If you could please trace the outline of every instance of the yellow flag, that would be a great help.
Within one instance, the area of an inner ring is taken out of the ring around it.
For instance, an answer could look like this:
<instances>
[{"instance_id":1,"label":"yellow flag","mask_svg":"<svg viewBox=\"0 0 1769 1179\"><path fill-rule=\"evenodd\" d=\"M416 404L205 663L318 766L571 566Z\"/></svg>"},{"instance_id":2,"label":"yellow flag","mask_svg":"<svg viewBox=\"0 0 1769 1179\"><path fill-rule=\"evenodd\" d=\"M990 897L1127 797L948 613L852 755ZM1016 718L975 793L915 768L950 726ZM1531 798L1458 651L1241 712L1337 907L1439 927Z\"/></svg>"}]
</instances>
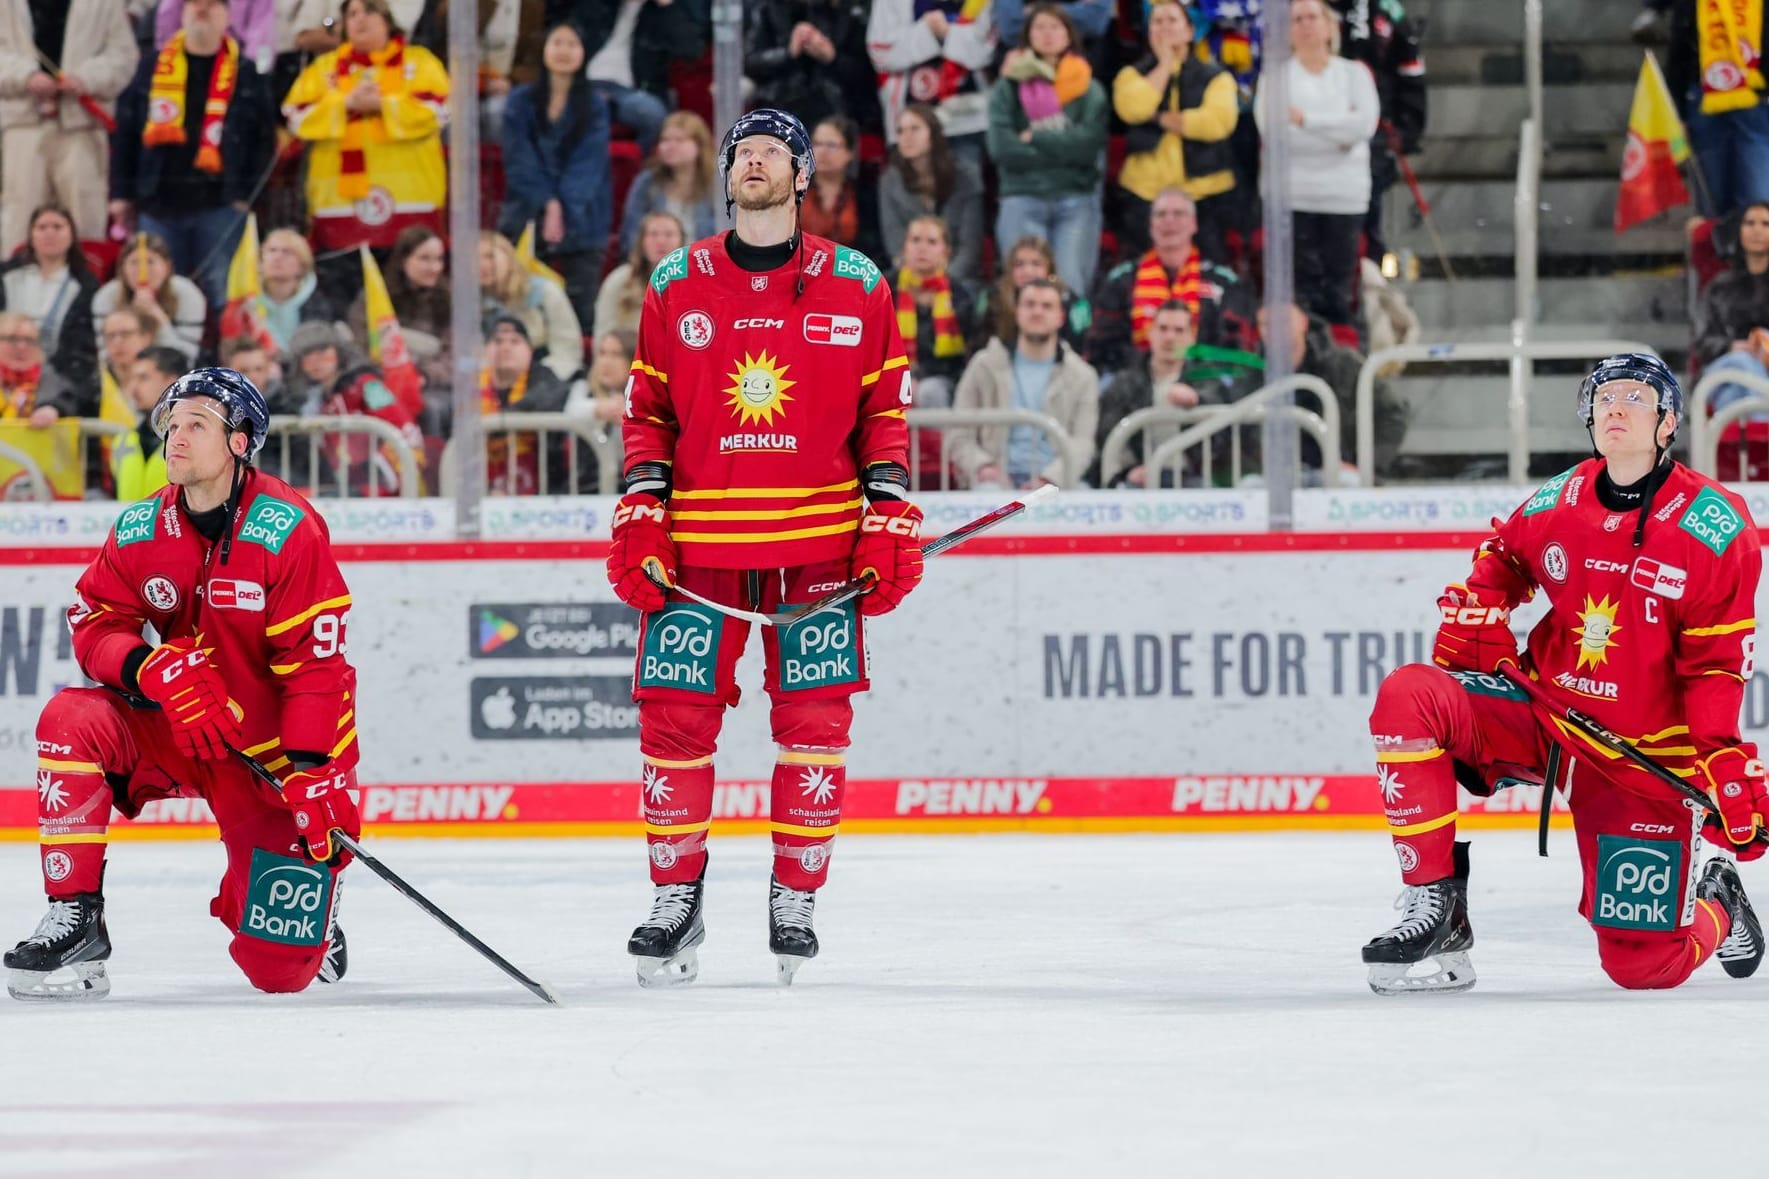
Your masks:
<instances>
[{"instance_id":1,"label":"yellow flag","mask_svg":"<svg viewBox=\"0 0 1769 1179\"><path fill-rule=\"evenodd\" d=\"M1663 76L1652 54L1646 53L1632 101L1614 222L1616 233L1689 200L1688 193L1677 167L1691 155L1687 139Z\"/></svg>"},{"instance_id":2,"label":"yellow flag","mask_svg":"<svg viewBox=\"0 0 1769 1179\"><path fill-rule=\"evenodd\" d=\"M245 227L230 263L227 275L226 297L229 302L239 299L259 297L262 292L259 271L260 246L255 214L247 213Z\"/></svg>"},{"instance_id":3,"label":"yellow flag","mask_svg":"<svg viewBox=\"0 0 1769 1179\"><path fill-rule=\"evenodd\" d=\"M264 302L260 273L260 248L255 216L249 213L239 242L230 263L227 275L226 300L219 323L221 339L250 338L272 353L280 349L268 328L268 312Z\"/></svg>"},{"instance_id":4,"label":"yellow flag","mask_svg":"<svg viewBox=\"0 0 1769 1179\"><path fill-rule=\"evenodd\" d=\"M381 270L367 245L359 247L364 283L365 321L370 359L377 363L388 386L403 403L415 409L422 405L422 381L407 346Z\"/></svg>"},{"instance_id":5,"label":"yellow flag","mask_svg":"<svg viewBox=\"0 0 1769 1179\"><path fill-rule=\"evenodd\" d=\"M534 247L535 227L531 220L526 226L515 248L515 258L521 266L535 276L548 280L563 290L565 286L564 280L560 274L539 260L535 253Z\"/></svg>"}]
</instances>

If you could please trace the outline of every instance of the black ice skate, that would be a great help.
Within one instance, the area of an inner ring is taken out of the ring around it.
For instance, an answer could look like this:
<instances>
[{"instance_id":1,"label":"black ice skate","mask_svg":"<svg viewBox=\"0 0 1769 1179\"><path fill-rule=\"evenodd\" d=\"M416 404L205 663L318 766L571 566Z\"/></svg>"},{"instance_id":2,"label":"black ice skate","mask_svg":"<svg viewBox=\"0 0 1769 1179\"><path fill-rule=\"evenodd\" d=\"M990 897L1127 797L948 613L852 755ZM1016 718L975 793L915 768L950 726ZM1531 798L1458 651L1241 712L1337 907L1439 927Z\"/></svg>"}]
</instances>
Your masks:
<instances>
[{"instance_id":1,"label":"black ice skate","mask_svg":"<svg viewBox=\"0 0 1769 1179\"><path fill-rule=\"evenodd\" d=\"M1707 864L1697 885L1697 896L1725 909L1731 917L1731 929L1714 954L1728 975L1735 978L1748 978L1755 973L1766 955L1763 929L1746 896L1736 864L1729 857L1717 856Z\"/></svg>"},{"instance_id":2,"label":"black ice skate","mask_svg":"<svg viewBox=\"0 0 1769 1179\"><path fill-rule=\"evenodd\" d=\"M1393 928L1371 940L1362 950L1363 961L1369 966L1369 987L1379 995L1462 992L1475 986L1476 977L1467 952L1474 942L1467 906L1468 844L1457 842L1454 851L1455 875L1438 881L1405 888L1395 904L1403 916Z\"/></svg>"},{"instance_id":3,"label":"black ice skate","mask_svg":"<svg viewBox=\"0 0 1769 1179\"><path fill-rule=\"evenodd\" d=\"M812 926L815 892L790 889L772 877L769 906L770 928L769 945L777 960L777 981L782 985L790 986L797 970L804 962L816 957L820 946Z\"/></svg>"},{"instance_id":4,"label":"black ice skate","mask_svg":"<svg viewBox=\"0 0 1769 1179\"><path fill-rule=\"evenodd\" d=\"M8 973L7 992L19 1000L98 1000L111 991L105 963L112 951L104 918L102 894L93 891L64 900L50 899L48 910L33 933L0 959Z\"/></svg>"},{"instance_id":5,"label":"black ice skate","mask_svg":"<svg viewBox=\"0 0 1769 1179\"><path fill-rule=\"evenodd\" d=\"M634 931L629 940L627 951L635 957L637 978L640 986L657 987L684 985L695 981L698 971L696 947L705 939L702 919L703 869L700 879L689 883L654 885L653 905L649 916Z\"/></svg>"}]
</instances>

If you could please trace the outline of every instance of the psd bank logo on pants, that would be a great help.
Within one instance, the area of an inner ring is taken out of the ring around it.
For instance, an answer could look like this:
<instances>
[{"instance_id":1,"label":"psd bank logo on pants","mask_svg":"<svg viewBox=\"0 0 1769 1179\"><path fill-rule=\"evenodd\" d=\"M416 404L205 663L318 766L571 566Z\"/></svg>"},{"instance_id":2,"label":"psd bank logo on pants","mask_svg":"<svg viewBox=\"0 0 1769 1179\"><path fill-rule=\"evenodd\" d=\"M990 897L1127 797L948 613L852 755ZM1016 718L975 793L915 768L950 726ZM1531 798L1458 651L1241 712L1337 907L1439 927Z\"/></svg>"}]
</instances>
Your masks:
<instances>
[{"instance_id":1,"label":"psd bank logo on pants","mask_svg":"<svg viewBox=\"0 0 1769 1179\"><path fill-rule=\"evenodd\" d=\"M1683 843L1599 835L1592 924L1611 928L1641 930L1671 930L1676 928Z\"/></svg>"},{"instance_id":2,"label":"psd bank logo on pants","mask_svg":"<svg viewBox=\"0 0 1769 1179\"><path fill-rule=\"evenodd\" d=\"M328 931L333 875L326 866L282 856L260 849L254 849L250 869L248 894L239 932L265 941L289 945L318 946L325 941Z\"/></svg>"}]
</instances>

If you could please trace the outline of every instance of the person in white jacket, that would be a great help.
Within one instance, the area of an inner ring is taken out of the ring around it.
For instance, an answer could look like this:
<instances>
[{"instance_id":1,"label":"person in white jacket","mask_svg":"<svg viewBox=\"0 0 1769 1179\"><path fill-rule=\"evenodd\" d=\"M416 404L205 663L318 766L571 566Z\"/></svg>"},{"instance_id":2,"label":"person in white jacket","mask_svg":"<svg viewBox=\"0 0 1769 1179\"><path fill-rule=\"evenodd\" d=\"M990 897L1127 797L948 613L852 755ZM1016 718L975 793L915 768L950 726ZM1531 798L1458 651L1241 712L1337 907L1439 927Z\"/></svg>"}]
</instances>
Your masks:
<instances>
[{"instance_id":1,"label":"person in white jacket","mask_svg":"<svg viewBox=\"0 0 1769 1179\"><path fill-rule=\"evenodd\" d=\"M1262 135L1281 124L1288 135L1296 303L1332 324L1354 324L1353 295L1358 273L1359 236L1371 197L1368 143L1377 126L1381 106L1374 79L1364 64L1338 56L1339 32L1337 17L1322 0L1294 0L1289 13L1292 56L1278 67L1287 73L1288 111L1272 112L1263 76L1254 110Z\"/></svg>"},{"instance_id":2,"label":"person in white jacket","mask_svg":"<svg viewBox=\"0 0 1769 1179\"><path fill-rule=\"evenodd\" d=\"M894 144L896 116L910 103L927 103L937 110L945 135L959 153L980 164L988 118L987 94L997 41L988 1L977 4L954 0L873 0L867 31L868 50L879 79L879 93L886 139ZM917 18L917 7L926 10ZM948 63L962 68L949 70Z\"/></svg>"}]
</instances>

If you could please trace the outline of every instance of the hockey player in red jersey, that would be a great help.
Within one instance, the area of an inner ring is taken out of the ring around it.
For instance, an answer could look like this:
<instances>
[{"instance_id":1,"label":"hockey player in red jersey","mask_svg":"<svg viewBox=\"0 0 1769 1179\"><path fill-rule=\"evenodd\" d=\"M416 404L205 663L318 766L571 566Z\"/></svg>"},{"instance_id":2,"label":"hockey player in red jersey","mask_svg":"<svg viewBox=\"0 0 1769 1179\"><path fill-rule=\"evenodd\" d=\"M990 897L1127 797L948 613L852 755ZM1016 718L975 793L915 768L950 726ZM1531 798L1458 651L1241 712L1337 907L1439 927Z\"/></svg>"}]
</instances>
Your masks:
<instances>
[{"instance_id":1,"label":"hockey player in red jersey","mask_svg":"<svg viewBox=\"0 0 1769 1179\"><path fill-rule=\"evenodd\" d=\"M815 892L824 884L841 811L853 694L868 689L862 615L882 614L896 606L921 578L920 510L907 500L907 422L913 388L888 289L874 264L857 252L800 231L797 214L815 166L805 128L789 113L764 109L741 116L724 137L717 162L736 229L674 251L655 268L643 308L623 430L626 492L615 514L608 574L618 596L644 614L633 696L639 702L644 814L654 890L653 910L628 941L642 985L681 983L694 979L714 782L713 758L724 711L739 700L734 671L750 625L658 587L661 582L751 612L808 602L853 577L872 574L875 588L857 601L761 634L777 759L772 778L770 940L782 983L819 948L811 923Z\"/></svg>"},{"instance_id":2,"label":"hockey player in red jersey","mask_svg":"<svg viewBox=\"0 0 1769 1179\"><path fill-rule=\"evenodd\" d=\"M248 379L233 370L209 368L180 377L161 394L149 420L165 441L169 487L123 510L99 555L79 579L69 617L75 657L96 687L63 689L46 704L37 727L41 865L50 907L34 934L4 956L10 994L20 999L98 999L111 988L104 964L111 954L102 891L110 809L133 818L148 801L195 793L206 799L218 822L228 864L210 911L233 935L229 953L253 986L269 992L301 991L317 977L334 982L346 969L344 939L335 922L337 878L347 856L334 846L332 831L360 832L351 795L357 758L354 672L346 658L350 594L329 549L329 534L317 511L285 483L252 467L270 421L263 397ZM282 795L261 787L231 749L254 756L282 778Z\"/></svg>"},{"instance_id":3,"label":"hockey player in red jersey","mask_svg":"<svg viewBox=\"0 0 1769 1179\"><path fill-rule=\"evenodd\" d=\"M1457 782L1484 794L1516 780L1542 782L1552 747L1560 746L1572 768L1565 781L1585 883L1579 909L1594 928L1601 967L1622 988L1674 988L1712 956L1735 978L1754 974L1764 955L1763 933L1730 855L1717 854L1701 867L1702 835L1739 859L1756 859L1769 802L1762 759L1738 731L1744 686L1752 674L1761 554L1755 525L1741 499L1667 456L1684 405L1677 380L1655 355L1621 354L1599 363L1581 387L1579 408L1597 456L1547 481L1480 548L1466 582L1444 590L1433 663L1400 667L1383 682L1371 718L1380 787L1405 886L1400 923L1363 947L1372 989L1384 994L1465 990L1474 984L1467 896L1467 844L1456 842ZM1704 822L1705 810L1531 701L1503 672L1530 677L1555 703L1580 710L1704 790L1721 818ZM1519 657L1508 615L1540 589L1549 605Z\"/></svg>"}]
</instances>

